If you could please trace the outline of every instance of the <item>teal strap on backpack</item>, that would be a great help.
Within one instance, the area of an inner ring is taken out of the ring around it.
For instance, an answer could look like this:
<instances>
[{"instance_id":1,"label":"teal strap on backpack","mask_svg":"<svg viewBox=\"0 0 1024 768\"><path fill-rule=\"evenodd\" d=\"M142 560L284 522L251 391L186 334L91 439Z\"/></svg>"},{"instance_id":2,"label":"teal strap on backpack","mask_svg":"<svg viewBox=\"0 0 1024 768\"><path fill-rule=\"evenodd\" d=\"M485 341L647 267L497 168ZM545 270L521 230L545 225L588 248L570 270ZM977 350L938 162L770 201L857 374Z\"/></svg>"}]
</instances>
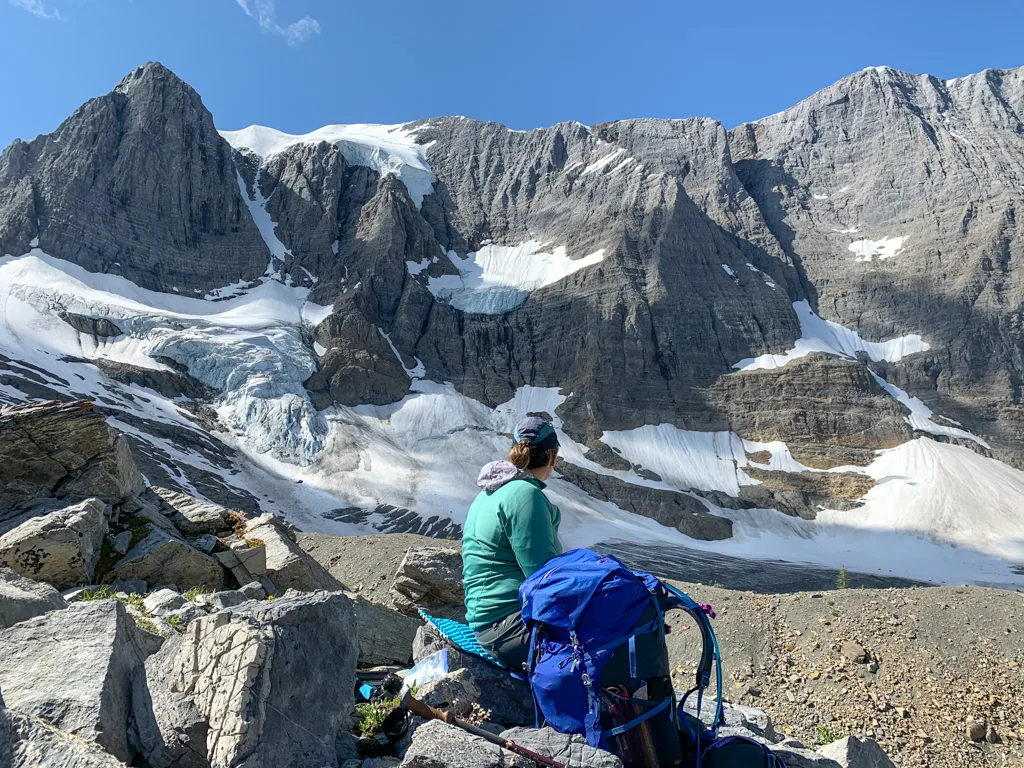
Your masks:
<instances>
[{"instance_id":1,"label":"teal strap on backpack","mask_svg":"<svg viewBox=\"0 0 1024 768\"><path fill-rule=\"evenodd\" d=\"M713 739L717 734L717 730L723 719L723 698L721 652L709 618L703 607L683 592L669 584L662 582L665 587L680 603L680 607L687 611L695 620L701 632L703 643L702 656L697 668L695 686L688 694L697 691L697 709L700 714L705 689L710 685L712 668L714 668L716 679L716 708L714 722L711 730ZM685 702L685 695L679 707Z\"/></svg>"}]
</instances>

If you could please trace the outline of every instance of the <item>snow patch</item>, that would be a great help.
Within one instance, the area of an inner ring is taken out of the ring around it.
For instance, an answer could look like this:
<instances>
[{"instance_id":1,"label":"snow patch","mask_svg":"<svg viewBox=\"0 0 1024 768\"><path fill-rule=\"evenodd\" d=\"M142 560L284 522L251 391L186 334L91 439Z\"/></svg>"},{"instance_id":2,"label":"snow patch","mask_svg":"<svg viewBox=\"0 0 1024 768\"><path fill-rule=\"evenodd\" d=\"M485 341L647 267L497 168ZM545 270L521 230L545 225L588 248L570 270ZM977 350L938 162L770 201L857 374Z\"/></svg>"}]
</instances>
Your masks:
<instances>
[{"instance_id":1,"label":"snow patch","mask_svg":"<svg viewBox=\"0 0 1024 768\"><path fill-rule=\"evenodd\" d=\"M318 357L322 357L328 352L328 348L325 347L318 342L314 341L313 346L314 350Z\"/></svg>"},{"instance_id":2,"label":"snow patch","mask_svg":"<svg viewBox=\"0 0 1024 768\"><path fill-rule=\"evenodd\" d=\"M427 286L435 297L446 300L454 307L465 312L498 314L509 311L522 304L531 292L560 281L579 270L600 263L604 257L603 249L583 258L572 260L566 254L566 246L560 246L549 252L541 251L547 245L533 239L517 246L487 245L461 259L455 251L449 251L447 257L459 271L459 275L445 275L428 278Z\"/></svg>"},{"instance_id":3,"label":"snow patch","mask_svg":"<svg viewBox=\"0 0 1024 768\"><path fill-rule=\"evenodd\" d=\"M255 174L251 198L242 174L236 170L236 176L240 191L250 212L252 218L272 255L271 261L267 269L267 276L271 278L278 269L274 264L274 260L282 262L292 254L280 240L276 234L277 223L273 221L266 209L267 200L263 196L260 186L259 179L264 167L261 162Z\"/></svg>"},{"instance_id":4,"label":"snow patch","mask_svg":"<svg viewBox=\"0 0 1024 768\"><path fill-rule=\"evenodd\" d=\"M626 431L605 431L600 439L629 462L656 473L666 483L678 490L695 489L707 491L720 491L735 497L739 495L740 486L758 484L739 468L747 463L743 439L731 432L701 432L682 430L670 424L649 425Z\"/></svg>"},{"instance_id":5,"label":"snow patch","mask_svg":"<svg viewBox=\"0 0 1024 768\"><path fill-rule=\"evenodd\" d=\"M729 265L725 264L721 264L724 271L731 277L736 278L737 274Z\"/></svg>"},{"instance_id":6,"label":"snow patch","mask_svg":"<svg viewBox=\"0 0 1024 768\"><path fill-rule=\"evenodd\" d=\"M424 260L419 262L407 261L406 264L409 274L414 275L418 275L427 269L435 260L426 257Z\"/></svg>"},{"instance_id":7,"label":"snow patch","mask_svg":"<svg viewBox=\"0 0 1024 768\"><path fill-rule=\"evenodd\" d=\"M416 143L417 129L410 129L403 125L353 124L349 125L329 125L304 135L291 135L266 127L253 125L238 131L221 131L220 135L235 149L247 149L264 160L294 145L324 142L336 145L349 163L371 168L383 176L393 174L405 185L417 208L421 207L424 196L433 192L433 185L436 179L426 159L426 150L431 146Z\"/></svg>"},{"instance_id":8,"label":"snow patch","mask_svg":"<svg viewBox=\"0 0 1024 768\"><path fill-rule=\"evenodd\" d=\"M883 452L865 471L878 482L864 498L865 505L852 512L829 511L819 514L819 521L825 524L878 531L899 531L967 548L1018 563L1024 563L1024 517L1019 513L1024 506L1024 473L994 459L987 458L961 446L920 438Z\"/></svg>"},{"instance_id":9,"label":"snow patch","mask_svg":"<svg viewBox=\"0 0 1024 768\"><path fill-rule=\"evenodd\" d=\"M619 147L595 162L590 164L579 174L583 176L598 172L605 168L618 158L625 153L625 149Z\"/></svg>"},{"instance_id":10,"label":"snow patch","mask_svg":"<svg viewBox=\"0 0 1024 768\"><path fill-rule=\"evenodd\" d=\"M906 235L899 237L885 237L877 241L866 239L855 241L848 246L848 250L857 255L856 262L870 262L877 258L880 262L899 254L908 238Z\"/></svg>"},{"instance_id":11,"label":"snow patch","mask_svg":"<svg viewBox=\"0 0 1024 768\"><path fill-rule=\"evenodd\" d=\"M733 365L734 369L743 370L772 369L781 368L793 360L801 358L813 352L821 352L847 358L854 358L861 352L866 353L871 360L895 362L911 354L928 350L930 346L917 334L898 337L884 342L865 342L857 333L838 324L818 317L811 309L807 300L792 303L801 327L801 338L796 341L793 348L781 355L767 354L754 358L744 359Z\"/></svg>"},{"instance_id":12,"label":"snow patch","mask_svg":"<svg viewBox=\"0 0 1024 768\"><path fill-rule=\"evenodd\" d=\"M905 419L914 430L953 437L957 437L971 440L987 448L991 447L984 440L965 430L935 423L932 419L933 411L918 398L891 384L873 372L871 373L877 383L892 397L909 409L911 413Z\"/></svg>"},{"instance_id":13,"label":"snow patch","mask_svg":"<svg viewBox=\"0 0 1024 768\"><path fill-rule=\"evenodd\" d=\"M413 380L422 379L425 375L425 366L419 358L416 358L416 366L413 368L408 368L405 364L404 360L392 341L389 334L387 334L379 327L378 332L387 342L391 350L399 362L406 374Z\"/></svg>"}]
</instances>

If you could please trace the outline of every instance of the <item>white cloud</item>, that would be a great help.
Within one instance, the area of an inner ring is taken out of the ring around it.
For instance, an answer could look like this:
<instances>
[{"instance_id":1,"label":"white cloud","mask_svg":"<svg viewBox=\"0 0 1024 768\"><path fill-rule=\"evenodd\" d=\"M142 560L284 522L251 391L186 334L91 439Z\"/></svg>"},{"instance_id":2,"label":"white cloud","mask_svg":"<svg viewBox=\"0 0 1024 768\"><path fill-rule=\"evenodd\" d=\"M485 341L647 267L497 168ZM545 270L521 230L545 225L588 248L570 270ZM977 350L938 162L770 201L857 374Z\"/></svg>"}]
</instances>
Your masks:
<instances>
[{"instance_id":1,"label":"white cloud","mask_svg":"<svg viewBox=\"0 0 1024 768\"><path fill-rule=\"evenodd\" d=\"M307 42L315 34L319 34L320 26L318 21L308 16L286 26L282 26L277 22L275 4L274 0L235 0L248 16L256 19L261 29L284 37L289 46L293 46ZM39 0L19 0L19 2L33 2Z\"/></svg>"},{"instance_id":2,"label":"white cloud","mask_svg":"<svg viewBox=\"0 0 1024 768\"><path fill-rule=\"evenodd\" d=\"M63 20L63 18L57 9L49 9L42 0L10 0L10 4L15 7L26 11L38 17L49 20Z\"/></svg>"}]
</instances>

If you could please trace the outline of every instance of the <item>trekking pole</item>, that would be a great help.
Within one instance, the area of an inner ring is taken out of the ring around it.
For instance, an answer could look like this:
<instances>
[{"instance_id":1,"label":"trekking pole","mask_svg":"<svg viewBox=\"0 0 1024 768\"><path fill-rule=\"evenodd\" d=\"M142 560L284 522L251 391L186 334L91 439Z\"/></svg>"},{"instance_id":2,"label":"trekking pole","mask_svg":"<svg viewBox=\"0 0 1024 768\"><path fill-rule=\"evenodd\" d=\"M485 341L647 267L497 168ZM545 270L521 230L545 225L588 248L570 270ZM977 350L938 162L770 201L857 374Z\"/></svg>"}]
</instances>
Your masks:
<instances>
[{"instance_id":1,"label":"trekking pole","mask_svg":"<svg viewBox=\"0 0 1024 768\"><path fill-rule=\"evenodd\" d=\"M564 764L547 757L457 718L450 712L442 712L413 697L411 691L406 691L401 701L401 707L424 719L437 719L449 725L455 726L471 734L482 738L509 751L532 760L538 764L552 768L567 768Z\"/></svg>"}]
</instances>

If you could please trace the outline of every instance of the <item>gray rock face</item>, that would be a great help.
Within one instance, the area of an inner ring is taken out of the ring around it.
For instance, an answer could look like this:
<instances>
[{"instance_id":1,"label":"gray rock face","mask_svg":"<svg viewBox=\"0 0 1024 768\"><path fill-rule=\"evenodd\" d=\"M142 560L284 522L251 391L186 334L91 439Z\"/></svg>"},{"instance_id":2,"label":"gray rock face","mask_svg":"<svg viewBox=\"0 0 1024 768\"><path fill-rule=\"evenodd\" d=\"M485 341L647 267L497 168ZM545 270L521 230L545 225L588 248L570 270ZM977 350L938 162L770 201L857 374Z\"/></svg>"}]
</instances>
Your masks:
<instances>
[{"instance_id":1,"label":"gray rock face","mask_svg":"<svg viewBox=\"0 0 1024 768\"><path fill-rule=\"evenodd\" d=\"M351 594L357 619L360 650L360 663L363 667L395 664L406 666L411 661L414 639L420 623L417 619L407 616L353 594Z\"/></svg>"},{"instance_id":2,"label":"gray rock face","mask_svg":"<svg viewBox=\"0 0 1024 768\"><path fill-rule=\"evenodd\" d=\"M33 500L54 497L74 501L93 496L111 502L140 493L144 486L125 440L105 423L106 414L86 400L66 403L36 403L0 409L0 531L8 530L4 523L16 514L15 510Z\"/></svg>"},{"instance_id":3,"label":"gray rock face","mask_svg":"<svg viewBox=\"0 0 1024 768\"><path fill-rule=\"evenodd\" d=\"M434 606L461 606L465 598L462 575L462 558L459 552L441 548L409 549L398 569L391 591L396 609L414 616L419 608L430 608Z\"/></svg>"},{"instance_id":4,"label":"gray rock face","mask_svg":"<svg viewBox=\"0 0 1024 768\"><path fill-rule=\"evenodd\" d=\"M582 489L596 499L612 502L622 509L657 520L661 524L675 528L693 538L703 540L717 540L729 538L732 533L732 522L726 518L712 514L701 500L694 496L627 483L617 478L598 474L562 461L558 465L558 472L563 479Z\"/></svg>"},{"instance_id":5,"label":"gray rock face","mask_svg":"<svg viewBox=\"0 0 1024 768\"><path fill-rule=\"evenodd\" d=\"M335 763L335 735L351 713L358 647L352 601L342 593L318 593L305 595L293 594L273 601L253 602L190 622L184 634L172 637L147 663L144 679L137 679L134 715L136 742L151 765L198 765L264 767L290 765L314 768Z\"/></svg>"},{"instance_id":6,"label":"gray rock face","mask_svg":"<svg viewBox=\"0 0 1024 768\"><path fill-rule=\"evenodd\" d=\"M1020 439L1019 398L1014 389L1021 376L1020 331L1000 307L1015 306L1024 292L1020 278L1008 265L1024 248L1018 222L1024 166L1024 146L1020 108L1024 70L991 70L952 81L876 67L847 77L789 110L730 131L730 144L737 175L764 215L766 226L801 268L807 290L824 317L859 330L864 337L878 338L893 331L922 333L933 349L905 360L885 375L899 386L985 432L1009 458L1020 461L1019 451L1007 442ZM860 240L880 241L884 238L904 238L897 254L885 259L851 253L848 246ZM980 403L1002 404L992 420Z\"/></svg>"},{"instance_id":7,"label":"gray rock face","mask_svg":"<svg viewBox=\"0 0 1024 768\"><path fill-rule=\"evenodd\" d=\"M50 725L83 740L97 743L110 753L127 762L134 753L127 740L128 721L131 705L131 683L133 670L144 662L151 648L138 636L134 623L117 600L102 600L72 604L66 609L30 619L0 632L0 646L4 648L5 662L0 668L0 685L6 706L21 713L41 719Z\"/></svg>"},{"instance_id":8,"label":"gray rock face","mask_svg":"<svg viewBox=\"0 0 1024 768\"><path fill-rule=\"evenodd\" d=\"M66 608L67 604L58 591L48 584L25 578L16 572L0 566L0 629L5 629L18 623L50 611Z\"/></svg>"},{"instance_id":9,"label":"gray rock face","mask_svg":"<svg viewBox=\"0 0 1024 768\"><path fill-rule=\"evenodd\" d=\"M5 566L26 577L47 583L59 589L90 583L101 554L101 547L108 530L108 506L98 499L88 499L82 502L51 513L30 519L0 537L0 566Z\"/></svg>"},{"instance_id":10,"label":"gray rock face","mask_svg":"<svg viewBox=\"0 0 1024 768\"><path fill-rule=\"evenodd\" d=\"M113 579L139 578L151 584L174 584L180 591L199 586L214 590L222 589L225 577L224 570L217 560L196 550L183 541L175 538L158 529L152 529L149 534L131 549L113 568L109 575Z\"/></svg>"},{"instance_id":11,"label":"gray rock face","mask_svg":"<svg viewBox=\"0 0 1024 768\"><path fill-rule=\"evenodd\" d=\"M146 610L154 615L161 616L162 614L177 610L183 607L188 603L187 599L173 589L165 588L153 590L145 597L144 604Z\"/></svg>"},{"instance_id":12,"label":"gray rock face","mask_svg":"<svg viewBox=\"0 0 1024 768\"><path fill-rule=\"evenodd\" d=\"M191 294L193 289L208 290L262 275L270 256L241 196L230 148L217 133L210 115L195 92L161 65L150 63L128 75L111 93L86 103L51 134L28 142L15 141L0 157L0 254L20 255L29 251L31 241L38 236L39 247L50 255L77 263L94 272L120 274L147 288Z\"/></svg>"},{"instance_id":13,"label":"gray rock face","mask_svg":"<svg viewBox=\"0 0 1024 768\"><path fill-rule=\"evenodd\" d=\"M0 706L0 763L7 768L123 768L124 764L97 746L74 735L56 728L40 718L8 710Z\"/></svg>"}]
</instances>

